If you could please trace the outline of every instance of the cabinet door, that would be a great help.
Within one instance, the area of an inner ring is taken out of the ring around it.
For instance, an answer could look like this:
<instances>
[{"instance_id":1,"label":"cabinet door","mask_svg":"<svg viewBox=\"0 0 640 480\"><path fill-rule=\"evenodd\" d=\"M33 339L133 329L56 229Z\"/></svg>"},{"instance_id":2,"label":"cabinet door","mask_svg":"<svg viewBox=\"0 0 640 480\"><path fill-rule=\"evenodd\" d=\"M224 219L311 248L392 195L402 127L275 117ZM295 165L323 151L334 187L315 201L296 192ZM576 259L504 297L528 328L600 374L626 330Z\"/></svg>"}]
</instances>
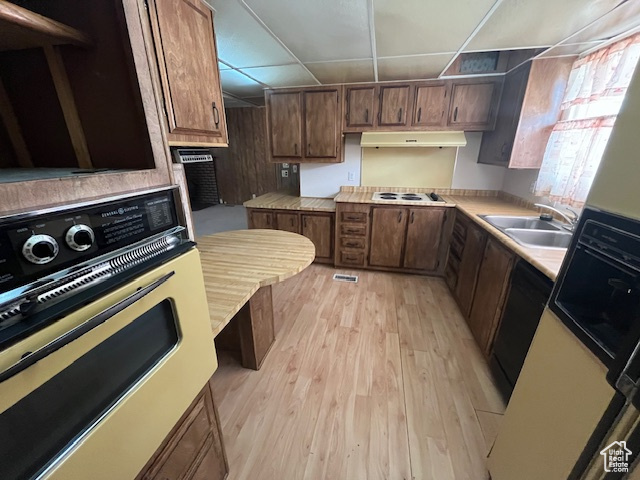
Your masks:
<instances>
[{"instance_id":1,"label":"cabinet door","mask_svg":"<svg viewBox=\"0 0 640 480\"><path fill-rule=\"evenodd\" d=\"M401 85L397 86L380 86L380 109L378 117L378 125L383 126L405 126L407 123L407 111L409 104L409 95L410 85Z\"/></svg>"},{"instance_id":2,"label":"cabinet door","mask_svg":"<svg viewBox=\"0 0 640 480\"><path fill-rule=\"evenodd\" d=\"M265 211L255 210L250 213L251 223L250 228L257 229L274 229L275 227L274 223L273 212Z\"/></svg>"},{"instance_id":3,"label":"cabinet door","mask_svg":"<svg viewBox=\"0 0 640 480\"><path fill-rule=\"evenodd\" d=\"M298 214L294 213L276 213L276 221L277 229L280 230L287 231L295 233L299 233L299 229Z\"/></svg>"},{"instance_id":4,"label":"cabinet door","mask_svg":"<svg viewBox=\"0 0 640 480\"><path fill-rule=\"evenodd\" d=\"M366 129L363 127L373 127L374 120L375 96L375 86L369 87L347 87L346 92L346 110L345 129Z\"/></svg>"},{"instance_id":5,"label":"cabinet door","mask_svg":"<svg viewBox=\"0 0 640 480\"><path fill-rule=\"evenodd\" d=\"M157 52L160 57L158 63L160 69L163 92L169 124L169 140L172 144L172 134L210 137L222 139L226 143L226 125L218 70L212 11L199 0L151 0L149 3L152 29Z\"/></svg>"},{"instance_id":6,"label":"cabinet door","mask_svg":"<svg viewBox=\"0 0 640 480\"><path fill-rule=\"evenodd\" d=\"M465 242L460 263L456 288L456 296L461 311L465 317L468 317L471 307L476 286L477 277L485 246L487 234L478 227L468 224Z\"/></svg>"},{"instance_id":7,"label":"cabinet door","mask_svg":"<svg viewBox=\"0 0 640 480\"><path fill-rule=\"evenodd\" d=\"M495 121L496 106L501 85L498 81L483 81L475 83L454 83L452 89L452 99L448 122L448 126L454 126L470 130L475 130L492 129Z\"/></svg>"},{"instance_id":8,"label":"cabinet door","mask_svg":"<svg viewBox=\"0 0 640 480\"><path fill-rule=\"evenodd\" d=\"M302 158L302 104L300 92L267 92L266 97L266 101L268 116L268 126L272 158Z\"/></svg>"},{"instance_id":9,"label":"cabinet door","mask_svg":"<svg viewBox=\"0 0 640 480\"><path fill-rule=\"evenodd\" d=\"M410 209L409 214L405 248L404 263L404 268L418 269L428 271L433 271L437 269L438 263L438 255L445 211L434 207L424 208Z\"/></svg>"},{"instance_id":10,"label":"cabinet door","mask_svg":"<svg viewBox=\"0 0 640 480\"><path fill-rule=\"evenodd\" d=\"M371 236L369 264L373 266L388 267L401 267L402 257L405 235L408 209L404 208L388 208L374 207L371 231Z\"/></svg>"},{"instance_id":11,"label":"cabinet door","mask_svg":"<svg viewBox=\"0 0 640 480\"><path fill-rule=\"evenodd\" d=\"M415 91L415 99L413 111L412 122L412 126L440 126L445 124L446 120L445 114L447 110L449 97L448 92L448 87L444 84L438 85L417 85Z\"/></svg>"},{"instance_id":12,"label":"cabinet door","mask_svg":"<svg viewBox=\"0 0 640 480\"><path fill-rule=\"evenodd\" d=\"M506 76L497 114L496 124L494 130L483 134L478 163L507 166L509 162L521 112L531 65L531 61Z\"/></svg>"},{"instance_id":13,"label":"cabinet door","mask_svg":"<svg viewBox=\"0 0 640 480\"><path fill-rule=\"evenodd\" d=\"M340 136L339 99L339 93L337 89L326 91L307 91L303 93L304 97L305 115L305 135L306 141L305 158L336 158L338 154L338 140Z\"/></svg>"},{"instance_id":14,"label":"cabinet door","mask_svg":"<svg viewBox=\"0 0 640 480\"><path fill-rule=\"evenodd\" d=\"M333 241L332 220L331 215L311 214L301 214L302 224L302 235L308 238L314 243L316 250L316 258L327 259L333 257L333 250L332 245Z\"/></svg>"},{"instance_id":15,"label":"cabinet door","mask_svg":"<svg viewBox=\"0 0 640 480\"><path fill-rule=\"evenodd\" d=\"M475 338L485 355L489 354L502 310L513 258L513 254L501 246L492 238L488 238L478 278L477 285L469 318L469 326Z\"/></svg>"}]
</instances>

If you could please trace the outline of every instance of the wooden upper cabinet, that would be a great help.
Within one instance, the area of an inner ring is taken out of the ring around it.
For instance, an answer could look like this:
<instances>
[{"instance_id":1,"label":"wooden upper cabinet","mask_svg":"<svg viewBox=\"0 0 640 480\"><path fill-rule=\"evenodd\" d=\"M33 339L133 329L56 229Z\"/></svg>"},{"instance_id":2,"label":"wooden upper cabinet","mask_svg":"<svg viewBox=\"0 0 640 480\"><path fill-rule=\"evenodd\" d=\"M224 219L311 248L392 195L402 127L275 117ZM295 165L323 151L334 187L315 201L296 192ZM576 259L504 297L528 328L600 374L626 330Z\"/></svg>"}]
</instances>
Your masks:
<instances>
[{"instance_id":1,"label":"wooden upper cabinet","mask_svg":"<svg viewBox=\"0 0 640 480\"><path fill-rule=\"evenodd\" d=\"M374 124L376 99L376 86L353 86L346 87L345 96L346 109L343 130L356 131L360 131L371 128Z\"/></svg>"},{"instance_id":2,"label":"wooden upper cabinet","mask_svg":"<svg viewBox=\"0 0 640 480\"><path fill-rule=\"evenodd\" d=\"M507 75L505 79L494 131L486 132L483 136L478 162L480 163L504 166L508 165L518 124L529 73L531 63L529 62Z\"/></svg>"},{"instance_id":3,"label":"wooden upper cabinet","mask_svg":"<svg viewBox=\"0 0 640 480\"><path fill-rule=\"evenodd\" d=\"M212 10L201 0L149 0L149 12L154 41L157 54L165 109L168 121L168 139L170 145L205 145L218 146L228 143L226 123L218 67Z\"/></svg>"},{"instance_id":4,"label":"wooden upper cabinet","mask_svg":"<svg viewBox=\"0 0 640 480\"><path fill-rule=\"evenodd\" d=\"M472 83L469 81L454 81L452 85L451 100L447 125L464 130L474 131L475 130L490 130L494 128L501 87L501 81L491 80L477 80Z\"/></svg>"},{"instance_id":5,"label":"wooden upper cabinet","mask_svg":"<svg viewBox=\"0 0 640 480\"><path fill-rule=\"evenodd\" d=\"M392 267L399 268L402 264L402 260L407 218L407 208L401 208L373 207L370 248L369 265L383 267Z\"/></svg>"},{"instance_id":6,"label":"wooden upper cabinet","mask_svg":"<svg viewBox=\"0 0 640 480\"><path fill-rule=\"evenodd\" d=\"M558 57L560 58L537 59L522 66L506 76L498 113L495 130L483 136L478 162L488 164L507 166L511 168L540 168L548 140L553 127L560 118L562 96L568 80L572 65L572 57Z\"/></svg>"},{"instance_id":7,"label":"wooden upper cabinet","mask_svg":"<svg viewBox=\"0 0 640 480\"><path fill-rule=\"evenodd\" d=\"M306 140L305 153L305 158L336 158L338 154L338 142L341 137L340 128L340 114L339 93L337 89L323 91L307 91L303 92L305 113L305 136Z\"/></svg>"},{"instance_id":8,"label":"wooden upper cabinet","mask_svg":"<svg viewBox=\"0 0 640 480\"><path fill-rule=\"evenodd\" d=\"M268 91L266 94L266 101L268 116L268 128L271 151L271 156L275 158L302 158L303 147L302 132L302 92L280 92Z\"/></svg>"},{"instance_id":9,"label":"wooden upper cabinet","mask_svg":"<svg viewBox=\"0 0 640 480\"><path fill-rule=\"evenodd\" d=\"M490 237L487 241L474 295L473 303L469 317L469 326L475 338L485 355L488 356L491 350L496 330L500 319L508 285L513 259L513 253L501 246L497 240Z\"/></svg>"},{"instance_id":10,"label":"wooden upper cabinet","mask_svg":"<svg viewBox=\"0 0 640 480\"><path fill-rule=\"evenodd\" d=\"M415 90L412 120L411 125L416 126L428 127L431 126L437 127L446 125L446 114L448 110L449 98L450 94L448 85L443 83L439 84L420 84L416 85Z\"/></svg>"},{"instance_id":11,"label":"wooden upper cabinet","mask_svg":"<svg viewBox=\"0 0 640 480\"><path fill-rule=\"evenodd\" d=\"M332 228L332 214L303 214L301 215L302 225L302 234L313 242L316 249L316 258L325 259L333 259L333 240L334 236Z\"/></svg>"},{"instance_id":12,"label":"wooden upper cabinet","mask_svg":"<svg viewBox=\"0 0 640 480\"><path fill-rule=\"evenodd\" d=\"M268 139L270 146L270 157L272 162L301 163L337 163L342 161L341 150L342 131L342 87L312 87L301 89L265 90L265 101L267 109L268 129Z\"/></svg>"},{"instance_id":13,"label":"wooden upper cabinet","mask_svg":"<svg viewBox=\"0 0 640 480\"><path fill-rule=\"evenodd\" d=\"M410 209L409 214L404 257L404 268L415 269L429 271L435 271L438 266L438 257L440 244L445 213L444 209L439 209L435 207Z\"/></svg>"},{"instance_id":14,"label":"wooden upper cabinet","mask_svg":"<svg viewBox=\"0 0 640 480\"><path fill-rule=\"evenodd\" d=\"M403 126L407 125L409 101L410 85L396 85L390 86L384 85L380 87L380 104L378 116L378 126Z\"/></svg>"}]
</instances>

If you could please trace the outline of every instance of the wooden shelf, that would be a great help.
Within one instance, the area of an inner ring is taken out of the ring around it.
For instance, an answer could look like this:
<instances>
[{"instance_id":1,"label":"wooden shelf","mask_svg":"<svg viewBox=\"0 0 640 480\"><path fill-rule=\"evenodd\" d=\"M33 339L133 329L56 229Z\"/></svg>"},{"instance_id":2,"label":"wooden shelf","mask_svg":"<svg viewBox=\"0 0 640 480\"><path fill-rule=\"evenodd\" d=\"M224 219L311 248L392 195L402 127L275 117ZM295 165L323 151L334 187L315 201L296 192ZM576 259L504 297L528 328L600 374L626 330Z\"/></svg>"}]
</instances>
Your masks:
<instances>
[{"instance_id":1,"label":"wooden shelf","mask_svg":"<svg viewBox=\"0 0 640 480\"><path fill-rule=\"evenodd\" d=\"M87 35L80 31L4 0L0 0L0 51L16 50L41 47L52 45L70 44L80 46L91 46L91 40Z\"/></svg>"}]
</instances>

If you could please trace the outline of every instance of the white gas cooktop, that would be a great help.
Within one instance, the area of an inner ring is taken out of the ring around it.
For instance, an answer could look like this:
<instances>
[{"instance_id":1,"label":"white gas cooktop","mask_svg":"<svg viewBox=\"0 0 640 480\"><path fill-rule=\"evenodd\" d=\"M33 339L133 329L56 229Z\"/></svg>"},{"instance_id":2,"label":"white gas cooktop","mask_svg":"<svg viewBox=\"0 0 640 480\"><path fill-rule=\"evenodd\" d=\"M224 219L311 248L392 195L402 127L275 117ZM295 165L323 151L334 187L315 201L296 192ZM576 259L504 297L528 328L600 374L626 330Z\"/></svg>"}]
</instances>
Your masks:
<instances>
[{"instance_id":1,"label":"white gas cooktop","mask_svg":"<svg viewBox=\"0 0 640 480\"><path fill-rule=\"evenodd\" d=\"M372 200L384 202L394 202L401 203L410 201L412 202L437 203L445 203L442 198L434 193L428 194L429 193L407 192L409 193L401 192L373 192Z\"/></svg>"}]
</instances>

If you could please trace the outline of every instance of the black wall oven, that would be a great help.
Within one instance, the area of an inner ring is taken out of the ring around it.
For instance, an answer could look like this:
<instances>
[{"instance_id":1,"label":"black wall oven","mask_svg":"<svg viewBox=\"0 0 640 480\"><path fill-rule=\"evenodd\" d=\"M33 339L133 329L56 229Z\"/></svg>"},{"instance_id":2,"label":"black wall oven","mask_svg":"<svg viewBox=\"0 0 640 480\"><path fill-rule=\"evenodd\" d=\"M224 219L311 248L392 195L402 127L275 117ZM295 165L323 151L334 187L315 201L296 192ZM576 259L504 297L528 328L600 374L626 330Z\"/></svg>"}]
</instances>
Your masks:
<instances>
[{"instance_id":1,"label":"black wall oven","mask_svg":"<svg viewBox=\"0 0 640 480\"><path fill-rule=\"evenodd\" d=\"M640 221L586 207L569 251L570 258L564 263L551 296L550 308L604 364L608 368L607 381L624 394L629 381L636 382L640 377L640 358L636 358L636 347L640 338Z\"/></svg>"}]
</instances>

